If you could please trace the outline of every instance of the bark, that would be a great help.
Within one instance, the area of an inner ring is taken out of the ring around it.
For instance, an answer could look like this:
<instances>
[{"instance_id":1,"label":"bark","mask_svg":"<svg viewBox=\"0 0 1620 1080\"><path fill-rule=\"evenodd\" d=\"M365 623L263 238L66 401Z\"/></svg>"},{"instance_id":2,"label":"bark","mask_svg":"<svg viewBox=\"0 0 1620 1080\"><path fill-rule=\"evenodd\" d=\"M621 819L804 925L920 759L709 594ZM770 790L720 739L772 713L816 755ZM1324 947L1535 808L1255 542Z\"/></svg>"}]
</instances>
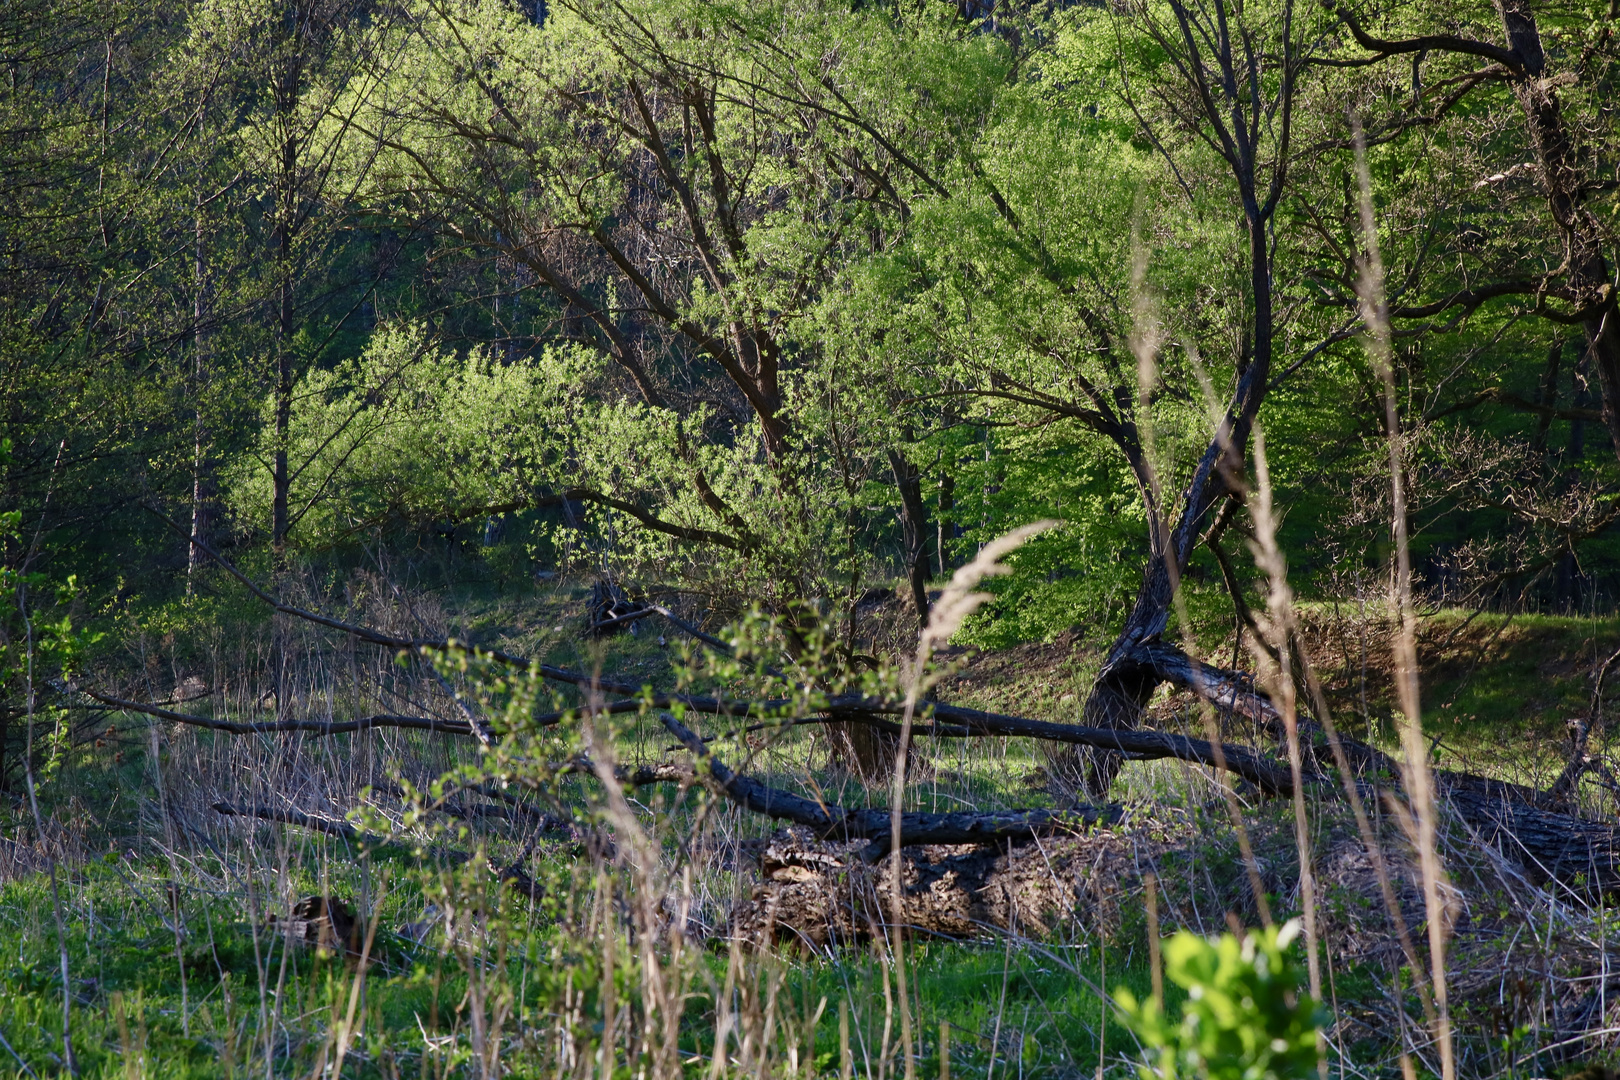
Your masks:
<instances>
[{"instance_id":1,"label":"bark","mask_svg":"<svg viewBox=\"0 0 1620 1080\"><path fill-rule=\"evenodd\" d=\"M1115 834L1103 832L1082 836L1062 836L1019 845L1004 843L972 850L935 846L907 850L902 861L899 916L907 936L964 939L1009 931L1039 938L1074 919L1114 928L1136 872L1136 850ZM769 844L760 857L762 881L732 912L728 934L758 948L789 946L820 952L885 936L896 909L889 866L870 864L846 847L817 844L803 835Z\"/></svg>"},{"instance_id":2,"label":"bark","mask_svg":"<svg viewBox=\"0 0 1620 1080\"><path fill-rule=\"evenodd\" d=\"M1562 239L1568 287L1582 316L1588 362L1596 370L1602 397L1602 414L1616 453L1620 456L1620 313L1603 246L1603 226L1585 205L1585 179L1580 165L1579 150L1565 121L1554 79L1548 78L1547 64L1531 0L1495 0L1506 38L1520 67L1511 85L1523 112L1549 209Z\"/></svg>"},{"instance_id":3,"label":"bark","mask_svg":"<svg viewBox=\"0 0 1620 1080\"><path fill-rule=\"evenodd\" d=\"M655 612L631 601L620 586L611 580L604 578L593 583L591 597L587 611L586 637L602 637L629 631L634 634L634 623L640 618Z\"/></svg>"},{"instance_id":4,"label":"bark","mask_svg":"<svg viewBox=\"0 0 1620 1080\"><path fill-rule=\"evenodd\" d=\"M827 729L831 752L835 759L864 783L876 784L891 776L898 747L898 727L888 730L878 722L876 714L866 710L855 709L840 712Z\"/></svg>"},{"instance_id":5,"label":"bark","mask_svg":"<svg viewBox=\"0 0 1620 1080\"><path fill-rule=\"evenodd\" d=\"M256 806L239 806L223 800L213 803L211 808L222 815L249 817L296 826L330 835L349 842L371 847L377 847L388 843L388 838L358 831L344 822L328 818L309 815L291 809Z\"/></svg>"},{"instance_id":6,"label":"bark","mask_svg":"<svg viewBox=\"0 0 1620 1080\"><path fill-rule=\"evenodd\" d=\"M1037 937L1050 932L1058 922L1077 921L1103 930L1118 924L1120 900L1134 894L1141 864L1140 837L1127 838L1106 830L1019 843L1005 842L973 848L934 846L908 849L902 856L901 919L908 934L966 939L1011 931ZM732 912L729 934L757 947L807 947L817 952L881 936L895 909L887 865L871 866L854 846L820 843L808 832L796 830L766 847L760 857L761 881ZM1614 825L1583 820L1527 804L1510 789L1476 782L1442 787L1442 800L1463 832L1454 839L1494 847L1536 885L1556 884L1588 898L1620 893L1620 850Z\"/></svg>"},{"instance_id":7,"label":"bark","mask_svg":"<svg viewBox=\"0 0 1620 1080\"><path fill-rule=\"evenodd\" d=\"M1471 777L1440 784L1442 798L1479 843L1493 847L1521 867L1534 884L1562 883L1585 895L1612 895L1620 891L1620 838L1614 824L1587 820L1530 804L1507 785L1490 785Z\"/></svg>"},{"instance_id":8,"label":"bark","mask_svg":"<svg viewBox=\"0 0 1620 1080\"><path fill-rule=\"evenodd\" d=\"M665 726L705 765L695 774L714 790L754 813L808 827L816 839L871 840L860 854L867 862L875 862L890 850L892 835L891 810L885 807L848 809L772 787L733 771L709 752L703 741L668 713L661 716ZM1012 839L1026 839L1042 833L1078 830L1120 818L1119 808L1080 807L1070 811L1014 810L991 812L925 813L903 812L899 846L938 844L973 844Z\"/></svg>"}]
</instances>

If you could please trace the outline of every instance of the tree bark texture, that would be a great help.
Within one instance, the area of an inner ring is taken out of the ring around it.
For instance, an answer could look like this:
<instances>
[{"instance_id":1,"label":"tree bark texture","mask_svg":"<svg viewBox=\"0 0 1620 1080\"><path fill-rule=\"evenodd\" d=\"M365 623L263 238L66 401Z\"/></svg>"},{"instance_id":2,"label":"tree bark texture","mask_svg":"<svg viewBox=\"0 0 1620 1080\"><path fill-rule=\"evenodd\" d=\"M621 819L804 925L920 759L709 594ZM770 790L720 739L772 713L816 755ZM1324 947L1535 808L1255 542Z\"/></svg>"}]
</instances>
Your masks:
<instances>
[{"instance_id":1,"label":"tree bark texture","mask_svg":"<svg viewBox=\"0 0 1620 1080\"><path fill-rule=\"evenodd\" d=\"M1602 225L1585 204L1586 182L1580 164L1578 147L1563 116L1556 79L1550 76L1531 0L1495 0L1509 47L1523 66L1511 84L1524 115L1548 207L1563 241L1566 278L1581 318L1590 365L1595 368L1602 394L1602 414L1616 453L1620 456L1620 310L1604 252Z\"/></svg>"},{"instance_id":2,"label":"tree bark texture","mask_svg":"<svg viewBox=\"0 0 1620 1080\"><path fill-rule=\"evenodd\" d=\"M969 849L941 845L909 849L903 859L900 896L901 920L908 936L967 939L1003 930L1041 937L1063 922L1076 919L1107 925L1117 924L1122 881L1134 873L1133 845L1112 832L1058 837L1017 845L1006 843ZM760 857L762 881L732 912L729 934L759 948L796 947L818 952L880 938L894 917L895 905L888 863L870 864L846 846L813 844L808 836L790 837L768 845Z\"/></svg>"},{"instance_id":3,"label":"tree bark texture","mask_svg":"<svg viewBox=\"0 0 1620 1080\"><path fill-rule=\"evenodd\" d=\"M887 453L901 501L900 515L903 541L903 557L912 599L921 626L927 626L930 608L926 587L932 574L927 547L927 513L921 490L921 469L898 451L892 449Z\"/></svg>"}]
</instances>

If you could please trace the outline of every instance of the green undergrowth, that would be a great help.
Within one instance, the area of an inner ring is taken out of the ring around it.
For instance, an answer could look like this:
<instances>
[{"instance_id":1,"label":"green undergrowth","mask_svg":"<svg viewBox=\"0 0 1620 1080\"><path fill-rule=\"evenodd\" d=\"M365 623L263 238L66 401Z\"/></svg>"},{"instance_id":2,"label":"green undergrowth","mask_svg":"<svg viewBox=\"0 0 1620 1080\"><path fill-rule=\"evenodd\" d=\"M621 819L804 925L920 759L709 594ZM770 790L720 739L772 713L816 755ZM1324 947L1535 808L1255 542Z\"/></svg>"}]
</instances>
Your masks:
<instances>
[{"instance_id":1,"label":"green undergrowth","mask_svg":"<svg viewBox=\"0 0 1620 1080\"><path fill-rule=\"evenodd\" d=\"M310 1076L354 998L359 1030L342 1072L351 1077L465 1075L468 1044L468 978L442 940L416 944L387 928L421 909L423 896L403 877L374 896L377 928L363 981L355 959L302 947L286 948L279 936L244 915L241 897L211 896L205 882L186 882L166 907L159 900L168 865L91 863L61 881L68 912L73 1043L83 1077L220 1077L244 1075L251 1061L256 1075ZM985 943L919 942L907 946L918 1076L937 1077L941 1026L946 1028L951 1075L1091 1076L1101 1052L1113 1072L1135 1055L1136 1043L1097 995L1100 987L1146 994L1150 981L1141 942L1018 941ZM876 1077L886 1022L897 1040L896 988L879 954L858 946L830 957L757 957L748 972L760 993L774 993L778 1023L799 1033L800 1075L840 1075L840 1011L847 1013L851 1064L855 1075ZM588 1050L602 1033L601 956L578 947L554 904L502 908L512 925L507 943L483 973L486 986L498 982L513 998L504 1066L509 1075L527 1076L521 1031L551 1031L566 1001L577 1009L576 1033ZM62 997L49 887L42 874L0 887L0 1036L39 1076L60 1070ZM682 1024L681 1053L707 1066L714 1045L714 994L726 985L727 956L701 952ZM615 978L622 996L634 995L639 971L620 967ZM0 1050L0 1076L27 1075L14 1056ZM300 888L316 885L313 863L299 880ZM266 1031L273 1031L269 1072L264 1057ZM359 882L327 880L328 887L351 888Z\"/></svg>"},{"instance_id":2,"label":"green undergrowth","mask_svg":"<svg viewBox=\"0 0 1620 1080\"><path fill-rule=\"evenodd\" d=\"M1568 759L1568 721L1590 714L1596 670L1620 647L1620 619L1442 609L1424 613L1418 622L1417 649L1425 734L1433 742L1433 763L1537 786L1549 784ZM1313 655L1340 727L1391 750L1399 746L1391 641L1392 626L1382 611L1354 612L1341 605L1312 605L1306 612ZM1612 677L1605 683L1605 711L1620 688ZM1607 731L1598 731L1599 743L1607 743Z\"/></svg>"}]
</instances>

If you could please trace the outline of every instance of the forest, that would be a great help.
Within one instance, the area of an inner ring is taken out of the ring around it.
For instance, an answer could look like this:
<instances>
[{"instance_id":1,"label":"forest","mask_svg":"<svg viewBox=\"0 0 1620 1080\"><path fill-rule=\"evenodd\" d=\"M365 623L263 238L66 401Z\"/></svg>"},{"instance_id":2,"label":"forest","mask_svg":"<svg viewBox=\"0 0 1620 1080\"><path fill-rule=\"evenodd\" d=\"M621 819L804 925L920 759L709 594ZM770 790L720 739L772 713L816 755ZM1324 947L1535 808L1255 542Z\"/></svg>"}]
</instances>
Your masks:
<instances>
[{"instance_id":1,"label":"forest","mask_svg":"<svg viewBox=\"0 0 1620 1080\"><path fill-rule=\"evenodd\" d=\"M1620 0L3 0L0 43L0 1077L1032 1080L1614 1078L1620 1051L1620 741L1620 311Z\"/></svg>"}]
</instances>

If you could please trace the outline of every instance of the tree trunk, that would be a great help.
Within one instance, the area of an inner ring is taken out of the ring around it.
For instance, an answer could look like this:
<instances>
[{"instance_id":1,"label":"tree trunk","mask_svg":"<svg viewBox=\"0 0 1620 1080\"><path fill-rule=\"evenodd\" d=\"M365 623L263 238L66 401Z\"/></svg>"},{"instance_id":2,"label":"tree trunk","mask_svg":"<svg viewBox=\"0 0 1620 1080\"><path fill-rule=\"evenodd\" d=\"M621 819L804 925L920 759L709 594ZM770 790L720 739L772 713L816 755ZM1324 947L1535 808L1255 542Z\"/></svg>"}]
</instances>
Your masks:
<instances>
[{"instance_id":1,"label":"tree trunk","mask_svg":"<svg viewBox=\"0 0 1620 1080\"><path fill-rule=\"evenodd\" d=\"M1205 93L1183 120L1217 132L1219 148L1240 201L1246 233L1251 317L1246 355L1239 355L1234 393L1181 498L1179 520L1170 528L1170 505L1159 495L1164 478L1155 476L1145 455L1131 458L1148 508L1151 554L1135 604L1099 672L1083 709L1087 725L1099 727L1132 727L1162 680L1152 666L1143 662L1138 651L1158 642L1168 623L1170 609L1194 547L1217 501L1245 485L1243 460L1252 426L1268 389L1274 342L1270 227L1285 180L1294 71L1284 63L1275 98L1263 105L1258 69L1234 66L1233 25L1223 0L1214 0L1215 21L1201 30L1217 35L1218 43L1200 42L1197 20L1178 0L1171 0L1182 38L1159 38L1167 50L1185 49L1181 62L1204 68L1206 55L1216 69L1199 71L1199 79L1223 87L1220 99ZM1091 751L1059 772L1059 781L1080 781L1093 797L1105 797L1123 761L1116 751ZM1257 133L1280 119L1282 134L1270 179L1262 181ZM1137 357L1144 370L1157 358ZM1151 387L1142 386L1143 397L1151 396Z\"/></svg>"},{"instance_id":2,"label":"tree trunk","mask_svg":"<svg viewBox=\"0 0 1620 1080\"><path fill-rule=\"evenodd\" d=\"M1243 481L1241 454L1269 381L1272 335L1269 259L1262 222L1251 226L1254 289L1265 296L1256 296L1253 357L1240 373L1238 391L1221 429L1209 444L1181 500L1182 514L1173 531L1161 520L1150 520L1153 548L1134 606L1098 673L1084 707L1084 722L1091 727L1131 728L1163 680L1157 667L1144 659L1144 648L1157 644L1167 626L1175 595L1201 532L1214 506ZM1117 752L1086 750L1054 758L1061 782L1080 783L1092 797L1105 797L1123 761Z\"/></svg>"},{"instance_id":3,"label":"tree trunk","mask_svg":"<svg viewBox=\"0 0 1620 1080\"><path fill-rule=\"evenodd\" d=\"M900 516L903 538L903 553L913 604L921 626L927 626L930 608L927 590L931 570L926 541L927 532L926 509L922 496L920 468L893 449L887 453L901 501Z\"/></svg>"},{"instance_id":4,"label":"tree trunk","mask_svg":"<svg viewBox=\"0 0 1620 1080\"><path fill-rule=\"evenodd\" d=\"M1523 111L1550 212L1562 236L1568 285L1581 315L1589 365L1596 369L1602 397L1602 414L1616 453L1620 457L1620 311L1602 245L1603 229L1597 218L1584 206L1585 180L1580 166L1579 151L1564 120L1553 80L1546 77L1546 58L1530 0L1495 0L1507 41L1524 68L1511 85Z\"/></svg>"},{"instance_id":5,"label":"tree trunk","mask_svg":"<svg viewBox=\"0 0 1620 1080\"><path fill-rule=\"evenodd\" d=\"M826 725L830 747L834 759L865 783L874 784L885 782L892 776L899 741L894 734L878 726L852 719L835 721Z\"/></svg>"},{"instance_id":6,"label":"tree trunk","mask_svg":"<svg viewBox=\"0 0 1620 1080\"><path fill-rule=\"evenodd\" d=\"M202 209L199 199L195 217L193 363L192 381L194 442L191 536L209 544L216 493L211 454L211 438L204 406L209 370L203 322L207 313L205 248ZM188 548L187 571L187 593L192 591L196 572L204 556L198 545L190 544Z\"/></svg>"},{"instance_id":7,"label":"tree trunk","mask_svg":"<svg viewBox=\"0 0 1620 1080\"><path fill-rule=\"evenodd\" d=\"M277 277L275 419L273 467L272 548L277 569L284 567L289 518L290 483L289 454L290 428L296 374L292 343L296 320L294 249L299 220L300 146L296 128L296 112L301 90L302 61L295 51L276 81L276 106L281 128L281 144L276 181L275 273Z\"/></svg>"}]
</instances>

